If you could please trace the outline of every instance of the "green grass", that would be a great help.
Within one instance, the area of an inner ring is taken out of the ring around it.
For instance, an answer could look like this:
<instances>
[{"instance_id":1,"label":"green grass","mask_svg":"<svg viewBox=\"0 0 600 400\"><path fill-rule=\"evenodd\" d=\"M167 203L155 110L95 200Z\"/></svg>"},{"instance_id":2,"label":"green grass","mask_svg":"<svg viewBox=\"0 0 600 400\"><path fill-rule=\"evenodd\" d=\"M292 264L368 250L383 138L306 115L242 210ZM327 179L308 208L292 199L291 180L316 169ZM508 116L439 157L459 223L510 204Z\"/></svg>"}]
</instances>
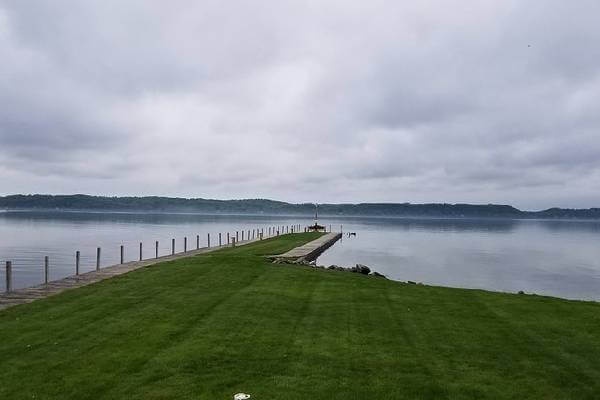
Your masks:
<instances>
[{"instance_id":1,"label":"green grass","mask_svg":"<svg viewBox=\"0 0 600 400\"><path fill-rule=\"evenodd\" d=\"M299 234L156 265L77 290L0 312L0 399L229 399L240 390L252 394L252 399L598 399L600 395L600 304L567 300L405 284L349 273L267 263L261 255L280 253L313 238L316 234Z\"/></svg>"}]
</instances>

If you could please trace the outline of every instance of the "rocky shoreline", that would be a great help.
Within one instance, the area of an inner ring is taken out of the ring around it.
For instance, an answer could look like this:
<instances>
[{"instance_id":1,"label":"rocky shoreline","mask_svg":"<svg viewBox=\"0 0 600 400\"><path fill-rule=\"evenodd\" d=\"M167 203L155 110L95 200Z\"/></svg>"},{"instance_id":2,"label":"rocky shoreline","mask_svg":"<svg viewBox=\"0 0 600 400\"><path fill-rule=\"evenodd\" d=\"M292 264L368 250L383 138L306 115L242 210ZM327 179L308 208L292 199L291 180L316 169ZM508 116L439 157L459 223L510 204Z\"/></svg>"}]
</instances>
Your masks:
<instances>
[{"instance_id":1,"label":"rocky shoreline","mask_svg":"<svg viewBox=\"0 0 600 400\"><path fill-rule=\"evenodd\" d=\"M321 269L335 270L336 271L357 273L370 276L381 278L388 279L385 275L373 270L369 267L363 264L357 264L352 267L344 267L336 265L322 266L324 265L317 265L315 261L311 262L304 260L292 260L284 258L275 258L272 263L279 264L298 265Z\"/></svg>"}]
</instances>

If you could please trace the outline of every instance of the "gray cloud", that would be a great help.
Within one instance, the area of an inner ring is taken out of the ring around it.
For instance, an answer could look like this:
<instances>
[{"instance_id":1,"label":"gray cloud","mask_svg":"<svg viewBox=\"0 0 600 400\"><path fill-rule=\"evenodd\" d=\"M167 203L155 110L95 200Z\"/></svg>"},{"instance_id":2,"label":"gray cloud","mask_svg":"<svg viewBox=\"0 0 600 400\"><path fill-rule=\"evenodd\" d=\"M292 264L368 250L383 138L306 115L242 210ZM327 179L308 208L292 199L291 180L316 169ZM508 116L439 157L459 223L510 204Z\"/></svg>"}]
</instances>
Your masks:
<instances>
[{"instance_id":1,"label":"gray cloud","mask_svg":"<svg viewBox=\"0 0 600 400\"><path fill-rule=\"evenodd\" d=\"M242 197L269 197L293 201L497 202L533 209L555 206L590 207L600 205L600 109L600 31L595 20L600 8L596 1L427 1L410 4L388 1L356 2L253 1L228 5L215 1L147 1L29 2L0 0L0 186L3 193L25 192L172 195L219 198Z\"/></svg>"}]
</instances>

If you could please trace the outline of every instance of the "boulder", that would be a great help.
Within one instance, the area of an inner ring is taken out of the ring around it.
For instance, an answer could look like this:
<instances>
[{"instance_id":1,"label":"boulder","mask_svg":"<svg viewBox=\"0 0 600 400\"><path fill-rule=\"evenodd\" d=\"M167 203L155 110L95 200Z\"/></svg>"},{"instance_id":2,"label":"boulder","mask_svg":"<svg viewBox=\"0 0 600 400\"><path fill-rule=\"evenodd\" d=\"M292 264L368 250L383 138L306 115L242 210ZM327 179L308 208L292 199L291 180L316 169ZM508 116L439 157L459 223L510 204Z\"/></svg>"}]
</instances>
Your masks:
<instances>
[{"instance_id":1,"label":"boulder","mask_svg":"<svg viewBox=\"0 0 600 400\"><path fill-rule=\"evenodd\" d=\"M365 265L361 264L356 264L356 265L353 270L353 272L357 272L363 274L368 275L371 271L369 267Z\"/></svg>"},{"instance_id":2,"label":"boulder","mask_svg":"<svg viewBox=\"0 0 600 400\"><path fill-rule=\"evenodd\" d=\"M382 274L377 272L378 271L374 271L370 274L373 276L382 278L387 279L387 277L386 276Z\"/></svg>"}]
</instances>

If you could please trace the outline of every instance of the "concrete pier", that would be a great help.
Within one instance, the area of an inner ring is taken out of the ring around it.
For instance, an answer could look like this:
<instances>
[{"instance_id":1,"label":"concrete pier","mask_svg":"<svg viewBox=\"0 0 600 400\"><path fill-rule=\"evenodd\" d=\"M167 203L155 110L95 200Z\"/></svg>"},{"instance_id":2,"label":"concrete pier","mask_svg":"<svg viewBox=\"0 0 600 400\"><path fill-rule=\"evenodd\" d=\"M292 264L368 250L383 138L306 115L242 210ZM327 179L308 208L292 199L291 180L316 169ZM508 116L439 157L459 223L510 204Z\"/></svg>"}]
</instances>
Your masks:
<instances>
[{"instance_id":1,"label":"concrete pier","mask_svg":"<svg viewBox=\"0 0 600 400\"><path fill-rule=\"evenodd\" d=\"M283 254L274 256L270 256L270 258L285 259L296 261L311 261L315 259L338 240L342 237L341 233L331 232L319 238L289 251Z\"/></svg>"}]
</instances>

